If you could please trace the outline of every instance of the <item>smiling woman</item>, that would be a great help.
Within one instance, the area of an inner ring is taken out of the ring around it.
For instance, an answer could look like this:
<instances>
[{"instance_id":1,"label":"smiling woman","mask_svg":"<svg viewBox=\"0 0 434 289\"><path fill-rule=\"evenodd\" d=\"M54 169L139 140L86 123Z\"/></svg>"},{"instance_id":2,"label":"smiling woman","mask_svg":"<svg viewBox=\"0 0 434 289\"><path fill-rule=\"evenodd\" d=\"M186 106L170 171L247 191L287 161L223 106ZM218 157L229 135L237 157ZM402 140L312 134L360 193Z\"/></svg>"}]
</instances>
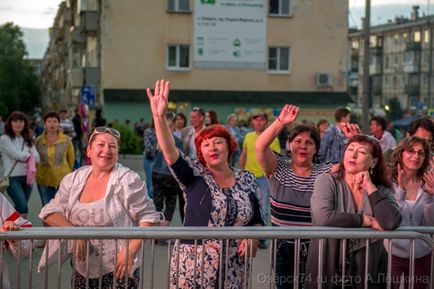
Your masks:
<instances>
[{"instance_id":1,"label":"smiling woman","mask_svg":"<svg viewBox=\"0 0 434 289\"><path fill-rule=\"evenodd\" d=\"M144 227L158 225L160 221L160 215L155 209L153 202L148 196L144 183L136 173L117 163L120 134L117 130L105 127L97 127L91 134L87 148L87 155L91 161L91 165L82 167L65 177L62 181L55 198L42 209L39 216L42 220L51 226L98 227L116 227L135 226ZM106 240L102 241L102 252L99 240L90 240L89 249L87 254L87 243L83 240L77 240L75 248L73 288L101 288L98 279L102 278L102 288L112 288L114 276L117 276L116 287L124 287L125 280L124 275L128 274L128 288L138 288L139 281L139 264L137 256L141 244L140 240L123 241ZM52 255L56 253L58 247L50 248L48 254ZM41 260L40 267L44 266L44 256ZM85 287L88 279L90 287ZM87 265L90 270L86 271ZM116 257L114 252L118 252Z\"/></svg>"}]
</instances>

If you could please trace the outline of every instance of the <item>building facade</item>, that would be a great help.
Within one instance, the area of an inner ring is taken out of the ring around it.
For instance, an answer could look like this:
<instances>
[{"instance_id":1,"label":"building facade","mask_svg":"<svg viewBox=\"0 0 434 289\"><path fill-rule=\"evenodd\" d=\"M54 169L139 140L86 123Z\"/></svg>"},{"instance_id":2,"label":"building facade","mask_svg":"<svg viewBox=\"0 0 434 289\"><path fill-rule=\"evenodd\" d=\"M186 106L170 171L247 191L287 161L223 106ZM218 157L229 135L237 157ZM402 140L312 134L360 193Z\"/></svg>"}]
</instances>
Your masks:
<instances>
[{"instance_id":1,"label":"building facade","mask_svg":"<svg viewBox=\"0 0 434 289\"><path fill-rule=\"evenodd\" d=\"M432 95L434 82L432 77L433 61L433 41L432 36L434 25L434 16L419 17L418 9L415 5L410 18L398 17L386 24L371 27L370 40L370 67L369 65L371 108L383 108L393 98L398 99L403 110L418 110L433 108L433 99ZM349 32L349 40L351 48L349 71L349 92L358 106L362 105L363 52L363 32L358 30Z\"/></svg>"},{"instance_id":2,"label":"building facade","mask_svg":"<svg viewBox=\"0 0 434 289\"><path fill-rule=\"evenodd\" d=\"M207 109L215 109L222 114L255 107L266 108L280 108L285 102L304 106L305 115L319 117L324 110L332 110L351 101L347 91L347 23L348 3L344 0L321 1L283 0L175 0L160 1L140 0L114 1L88 0L70 0L61 4L51 32L50 44L44 59L44 85L47 98L46 105L74 106L80 102L80 90L84 87L93 90L96 97L95 102L104 106L105 114L108 119L122 119L120 108L133 118L147 106L146 87L153 87L156 80L164 78L171 81L171 100L178 109L185 109L198 104Z\"/></svg>"}]
</instances>

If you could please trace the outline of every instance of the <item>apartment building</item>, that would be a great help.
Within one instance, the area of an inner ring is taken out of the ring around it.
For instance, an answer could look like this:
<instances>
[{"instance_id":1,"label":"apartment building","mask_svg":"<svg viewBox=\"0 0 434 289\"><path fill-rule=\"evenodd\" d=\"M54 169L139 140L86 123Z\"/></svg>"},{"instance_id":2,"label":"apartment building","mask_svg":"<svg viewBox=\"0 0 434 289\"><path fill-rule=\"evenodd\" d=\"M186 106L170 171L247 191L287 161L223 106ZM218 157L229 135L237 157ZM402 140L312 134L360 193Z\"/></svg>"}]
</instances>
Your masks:
<instances>
[{"instance_id":1,"label":"apartment building","mask_svg":"<svg viewBox=\"0 0 434 289\"><path fill-rule=\"evenodd\" d=\"M419 7L415 5L410 18L398 17L386 24L371 27L370 42L370 67L369 65L371 103L373 108L381 108L388 104L390 99L397 98L400 102L403 109L408 110L419 110L433 108L433 99L432 95L434 84L432 76L433 62L433 47L432 36L434 24L434 16L426 16L420 17L418 11ZM349 41L351 46L349 80L349 93L360 107L362 102L363 52L363 32L358 30L349 32Z\"/></svg>"},{"instance_id":2,"label":"apartment building","mask_svg":"<svg viewBox=\"0 0 434 289\"><path fill-rule=\"evenodd\" d=\"M164 78L171 80L171 95L172 107L186 111L194 105L216 110L222 116L235 110L248 111L253 108L266 108L275 113L285 102L302 106L306 117L317 118L325 114L331 116L336 107L352 101L347 92L347 22L348 4L346 0L317 1L287 0L168 0L164 1L142 0L108 1L96 0L70 0L61 4L51 32L50 44L44 59L46 105L74 106L90 95L96 95L95 103L104 105L106 119L135 119L148 110L145 87L153 87L156 80ZM85 97L80 96L85 88Z\"/></svg>"}]
</instances>

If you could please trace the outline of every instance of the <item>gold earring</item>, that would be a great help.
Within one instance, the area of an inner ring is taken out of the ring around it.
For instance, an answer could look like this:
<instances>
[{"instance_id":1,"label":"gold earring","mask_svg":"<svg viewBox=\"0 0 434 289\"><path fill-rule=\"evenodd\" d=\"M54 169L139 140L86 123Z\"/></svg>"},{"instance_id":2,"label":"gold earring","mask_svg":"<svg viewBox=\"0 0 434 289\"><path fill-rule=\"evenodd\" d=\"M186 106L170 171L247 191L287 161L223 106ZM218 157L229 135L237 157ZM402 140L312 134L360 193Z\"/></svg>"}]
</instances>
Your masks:
<instances>
[{"instance_id":1,"label":"gold earring","mask_svg":"<svg viewBox=\"0 0 434 289\"><path fill-rule=\"evenodd\" d=\"M369 173L372 175L374 171L375 170L371 167L369 170Z\"/></svg>"}]
</instances>

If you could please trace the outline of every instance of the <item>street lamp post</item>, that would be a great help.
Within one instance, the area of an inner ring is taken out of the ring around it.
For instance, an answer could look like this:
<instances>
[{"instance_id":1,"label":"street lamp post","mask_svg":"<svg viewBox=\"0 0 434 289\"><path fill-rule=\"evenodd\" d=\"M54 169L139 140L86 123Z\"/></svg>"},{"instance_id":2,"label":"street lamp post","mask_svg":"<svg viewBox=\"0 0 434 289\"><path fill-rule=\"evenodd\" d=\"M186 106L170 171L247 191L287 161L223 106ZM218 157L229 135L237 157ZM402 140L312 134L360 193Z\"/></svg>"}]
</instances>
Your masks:
<instances>
[{"instance_id":1,"label":"street lamp post","mask_svg":"<svg viewBox=\"0 0 434 289\"><path fill-rule=\"evenodd\" d=\"M369 74L370 52L370 0L366 0L365 5L365 16L363 24L363 36L364 48L363 71L363 86L362 119L362 129L364 133L368 133L369 125L369 96L370 92L369 81Z\"/></svg>"}]
</instances>

